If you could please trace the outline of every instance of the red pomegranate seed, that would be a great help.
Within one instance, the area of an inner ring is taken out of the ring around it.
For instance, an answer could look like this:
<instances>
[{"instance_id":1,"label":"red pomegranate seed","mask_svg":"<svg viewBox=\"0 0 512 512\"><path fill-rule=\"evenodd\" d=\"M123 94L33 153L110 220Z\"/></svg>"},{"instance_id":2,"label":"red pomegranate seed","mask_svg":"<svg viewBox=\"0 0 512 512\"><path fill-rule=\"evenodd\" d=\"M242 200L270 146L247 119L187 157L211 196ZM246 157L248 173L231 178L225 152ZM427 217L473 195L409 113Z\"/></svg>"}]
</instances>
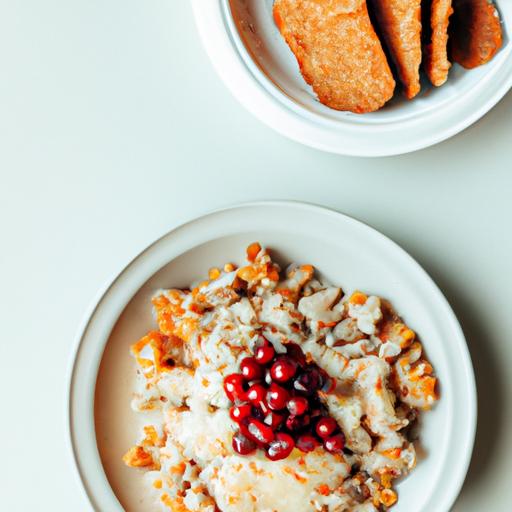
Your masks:
<instances>
[{"instance_id":1,"label":"red pomegranate seed","mask_svg":"<svg viewBox=\"0 0 512 512\"><path fill-rule=\"evenodd\" d=\"M323 439L325 439L332 435L338 427L337 422L331 417L324 417L326 418L321 418L318 422L316 426L316 433Z\"/></svg>"},{"instance_id":2,"label":"red pomegranate seed","mask_svg":"<svg viewBox=\"0 0 512 512\"><path fill-rule=\"evenodd\" d=\"M272 411L265 416L264 423L269 426L274 430L275 430L281 425L284 420L284 416Z\"/></svg>"},{"instance_id":3,"label":"red pomegranate seed","mask_svg":"<svg viewBox=\"0 0 512 512\"><path fill-rule=\"evenodd\" d=\"M317 439L313 436L308 434L304 434L297 439L296 443L296 447L303 452L307 453L315 450L320 444Z\"/></svg>"},{"instance_id":4,"label":"red pomegranate seed","mask_svg":"<svg viewBox=\"0 0 512 512\"><path fill-rule=\"evenodd\" d=\"M248 390L246 394L247 399L254 405L259 406L263 402L265 402L266 394L267 396L267 391L265 387L261 384L253 384Z\"/></svg>"},{"instance_id":5,"label":"red pomegranate seed","mask_svg":"<svg viewBox=\"0 0 512 512\"><path fill-rule=\"evenodd\" d=\"M251 417L247 422L246 426L250 438L254 439L257 443L264 444L268 444L275 439L274 432L271 427Z\"/></svg>"},{"instance_id":6,"label":"red pomegranate seed","mask_svg":"<svg viewBox=\"0 0 512 512\"><path fill-rule=\"evenodd\" d=\"M297 344L293 343L286 344L287 355L293 359L299 365L303 367L306 365L306 357L304 353L301 348Z\"/></svg>"},{"instance_id":7,"label":"red pomegranate seed","mask_svg":"<svg viewBox=\"0 0 512 512\"><path fill-rule=\"evenodd\" d=\"M293 397L288 400L287 404L287 408L291 415L301 416L306 412L309 406L308 400L304 397L296 396L298 397Z\"/></svg>"},{"instance_id":8,"label":"red pomegranate seed","mask_svg":"<svg viewBox=\"0 0 512 512\"><path fill-rule=\"evenodd\" d=\"M297 376L294 382L294 389L304 394L311 395L321 387L322 382L320 373L316 369L312 368Z\"/></svg>"},{"instance_id":9,"label":"red pomegranate seed","mask_svg":"<svg viewBox=\"0 0 512 512\"><path fill-rule=\"evenodd\" d=\"M259 442L256 438L253 437L248 428L248 423L251 418L246 418L240 423L239 424L239 428L241 433L247 438L252 441L256 443L257 447L263 449L266 447L266 443Z\"/></svg>"},{"instance_id":10,"label":"red pomegranate seed","mask_svg":"<svg viewBox=\"0 0 512 512\"><path fill-rule=\"evenodd\" d=\"M286 382L293 378L296 372L297 368L297 364L294 360L287 356L280 356L277 360L271 367L271 373L272 379L276 381L281 383Z\"/></svg>"},{"instance_id":11,"label":"red pomegranate seed","mask_svg":"<svg viewBox=\"0 0 512 512\"><path fill-rule=\"evenodd\" d=\"M274 358L275 352L273 346L269 344L270 345L265 345L261 346L256 349L254 358L259 365L264 365L270 362Z\"/></svg>"},{"instance_id":12,"label":"red pomegranate seed","mask_svg":"<svg viewBox=\"0 0 512 512\"><path fill-rule=\"evenodd\" d=\"M276 355L275 349L269 341L260 335L254 349L254 356L244 358L240 364L240 373L227 376L224 380L224 388L228 397L235 403L229 410L231 419L239 425L239 431L233 437L232 443L234 451L245 456L259 448L265 450L267 458L274 461L287 458L295 446L305 453L313 451L323 443L325 450L331 453L342 453L346 441L335 419L327 415L327 411L317 395L317 391L331 392L336 386L336 380L332 378L322 369L312 363L307 363L306 356L298 345L291 343L286 346L286 355ZM320 437L320 441L315 437L315 433Z\"/></svg>"},{"instance_id":13,"label":"red pomegranate seed","mask_svg":"<svg viewBox=\"0 0 512 512\"><path fill-rule=\"evenodd\" d=\"M324 446L327 451L331 453L341 453L343 450L345 444L345 440L344 435L340 433L334 436L328 438L324 440Z\"/></svg>"},{"instance_id":14,"label":"red pomegranate seed","mask_svg":"<svg viewBox=\"0 0 512 512\"><path fill-rule=\"evenodd\" d=\"M274 383L273 382L270 386L266 395L266 399L269 407L273 410L279 410L285 408L289 397L288 391L284 388Z\"/></svg>"},{"instance_id":15,"label":"red pomegranate seed","mask_svg":"<svg viewBox=\"0 0 512 512\"><path fill-rule=\"evenodd\" d=\"M245 397L244 383L244 379L242 375L238 374L231 374L226 376L224 380L224 389L228 398L233 402L237 400L243 400Z\"/></svg>"},{"instance_id":16,"label":"red pomegranate seed","mask_svg":"<svg viewBox=\"0 0 512 512\"><path fill-rule=\"evenodd\" d=\"M267 458L273 461L281 460L287 458L293 450L295 444L293 438L289 435L285 433L278 433L275 438L270 444L267 450L266 454Z\"/></svg>"},{"instance_id":17,"label":"red pomegranate seed","mask_svg":"<svg viewBox=\"0 0 512 512\"><path fill-rule=\"evenodd\" d=\"M259 335L254 347L256 349L263 346L268 346L272 344L264 337L265 336L260 335Z\"/></svg>"},{"instance_id":18,"label":"red pomegranate seed","mask_svg":"<svg viewBox=\"0 0 512 512\"><path fill-rule=\"evenodd\" d=\"M286 426L288 430L293 431L297 431L306 427L310 424L310 419L309 415L298 416L290 415L286 420Z\"/></svg>"},{"instance_id":19,"label":"red pomegranate seed","mask_svg":"<svg viewBox=\"0 0 512 512\"><path fill-rule=\"evenodd\" d=\"M239 422L251 415L252 411L251 405L247 404L241 404L243 405L234 406L230 408L230 416L232 420L238 423Z\"/></svg>"},{"instance_id":20,"label":"red pomegranate seed","mask_svg":"<svg viewBox=\"0 0 512 512\"><path fill-rule=\"evenodd\" d=\"M241 361L240 366L241 372L244 378L248 381L260 379L263 373L261 366L258 363L255 358L251 357L247 357Z\"/></svg>"},{"instance_id":21,"label":"red pomegranate seed","mask_svg":"<svg viewBox=\"0 0 512 512\"><path fill-rule=\"evenodd\" d=\"M232 446L235 452L242 455L246 455L250 454L255 451L257 447L256 443L249 439L240 432L238 432L233 435L232 442Z\"/></svg>"}]
</instances>

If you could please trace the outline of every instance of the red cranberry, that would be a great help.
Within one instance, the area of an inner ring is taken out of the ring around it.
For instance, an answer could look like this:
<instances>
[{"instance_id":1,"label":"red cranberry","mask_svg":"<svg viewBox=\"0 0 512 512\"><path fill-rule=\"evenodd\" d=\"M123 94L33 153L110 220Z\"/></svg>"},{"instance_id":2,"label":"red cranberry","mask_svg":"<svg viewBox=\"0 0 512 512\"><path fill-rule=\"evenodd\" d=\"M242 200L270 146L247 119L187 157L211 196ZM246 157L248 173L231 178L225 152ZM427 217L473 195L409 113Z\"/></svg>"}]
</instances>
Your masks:
<instances>
[{"instance_id":1,"label":"red cranberry","mask_svg":"<svg viewBox=\"0 0 512 512\"><path fill-rule=\"evenodd\" d=\"M286 345L287 355L295 361L299 365L303 367L306 365L306 356L298 345L294 343L290 343Z\"/></svg>"},{"instance_id":2,"label":"red cranberry","mask_svg":"<svg viewBox=\"0 0 512 512\"><path fill-rule=\"evenodd\" d=\"M316 426L316 432L323 440L329 437L337 430L338 426L337 422L331 417L324 417L326 418L321 418L318 422Z\"/></svg>"},{"instance_id":3,"label":"red cranberry","mask_svg":"<svg viewBox=\"0 0 512 512\"><path fill-rule=\"evenodd\" d=\"M345 440L344 436L341 432L340 434L335 435L324 440L324 446L327 451L331 453L341 453L343 450L345 444Z\"/></svg>"},{"instance_id":4,"label":"red cranberry","mask_svg":"<svg viewBox=\"0 0 512 512\"><path fill-rule=\"evenodd\" d=\"M254 358L260 365L264 365L270 362L274 358L275 350L271 344L261 346L256 349Z\"/></svg>"},{"instance_id":5,"label":"red cranberry","mask_svg":"<svg viewBox=\"0 0 512 512\"><path fill-rule=\"evenodd\" d=\"M293 431L297 431L306 427L310 424L310 419L309 415L298 416L290 415L286 421L286 426L288 430Z\"/></svg>"},{"instance_id":6,"label":"red cranberry","mask_svg":"<svg viewBox=\"0 0 512 512\"><path fill-rule=\"evenodd\" d=\"M253 404L258 406L265 401L266 396L267 392L266 388L261 384L253 384L248 390L246 394L247 399Z\"/></svg>"},{"instance_id":7,"label":"red cranberry","mask_svg":"<svg viewBox=\"0 0 512 512\"><path fill-rule=\"evenodd\" d=\"M284 416L272 411L266 415L264 419L264 423L269 426L274 430L275 430L281 425L284 420Z\"/></svg>"},{"instance_id":8,"label":"red cranberry","mask_svg":"<svg viewBox=\"0 0 512 512\"><path fill-rule=\"evenodd\" d=\"M242 405L234 406L230 408L230 416L232 420L238 423L239 422L251 415L252 411L252 407L248 404L244 404Z\"/></svg>"},{"instance_id":9,"label":"red cranberry","mask_svg":"<svg viewBox=\"0 0 512 512\"><path fill-rule=\"evenodd\" d=\"M284 388L274 383L273 382L270 386L266 395L266 399L269 407L273 410L279 410L285 408L289 397L288 391Z\"/></svg>"},{"instance_id":10,"label":"red cranberry","mask_svg":"<svg viewBox=\"0 0 512 512\"><path fill-rule=\"evenodd\" d=\"M297 396L298 397L293 397L288 400L287 404L287 408L291 415L302 416L307 410L309 405L308 401L305 397Z\"/></svg>"},{"instance_id":11,"label":"red cranberry","mask_svg":"<svg viewBox=\"0 0 512 512\"><path fill-rule=\"evenodd\" d=\"M240 432L238 432L233 435L232 442L232 446L235 452L242 455L246 455L250 454L255 451L257 447L256 443L249 439Z\"/></svg>"},{"instance_id":12,"label":"red cranberry","mask_svg":"<svg viewBox=\"0 0 512 512\"><path fill-rule=\"evenodd\" d=\"M304 434L297 439L296 443L296 447L303 452L307 453L315 450L319 445L318 440L313 436L308 434Z\"/></svg>"},{"instance_id":13,"label":"red cranberry","mask_svg":"<svg viewBox=\"0 0 512 512\"><path fill-rule=\"evenodd\" d=\"M240 366L241 372L244 378L248 381L259 379L261 378L263 372L261 367L258 363L255 358L251 357L247 357L241 361Z\"/></svg>"},{"instance_id":14,"label":"red cranberry","mask_svg":"<svg viewBox=\"0 0 512 512\"><path fill-rule=\"evenodd\" d=\"M233 402L240 400L244 400L245 396L244 383L244 379L242 375L238 374L231 374L226 376L224 380L224 389L228 398Z\"/></svg>"},{"instance_id":15,"label":"red cranberry","mask_svg":"<svg viewBox=\"0 0 512 512\"><path fill-rule=\"evenodd\" d=\"M287 458L293 450L295 444L293 438L289 435L285 433L278 433L275 438L270 444L267 450L266 454L267 458L273 461L281 460Z\"/></svg>"},{"instance_id":16,"label":"red cranberry","mask_svg":"<svg viewBox=\"0 0 512 512\"><path fill-rule=\"evenodd\" d=\"M258 443L263 444L268 444L274 440L274 433L271 427L253 418L251 418L247 421L247 425L246 425L249 436L251 438Z\"/></svg>"},{"instance_id":17,"label":"red cranberry","mask_svg":"<svg viewBox=\"0 0 512 512\"><path fill-rule=\"evenodd\" d=\"M280 356L277 360L271 367L271 375L273 380L279 382L283 383L288 381L293 378L296 372L297 368L297 364L294 360L287 356Z\"/></svg>"},{"instance_id":18,"label":"red cranberry","mask_svg":"<svg viewBox=\"0 0 512 512\"><path fill-rule=\"evenodd\" d=\"M307 371L298 375L294 381L294 389L304 394L311 395L317 391L320 387L322 383L320 374L317 369L312 368L307 370Z\"/></svg>"}]
</instances>

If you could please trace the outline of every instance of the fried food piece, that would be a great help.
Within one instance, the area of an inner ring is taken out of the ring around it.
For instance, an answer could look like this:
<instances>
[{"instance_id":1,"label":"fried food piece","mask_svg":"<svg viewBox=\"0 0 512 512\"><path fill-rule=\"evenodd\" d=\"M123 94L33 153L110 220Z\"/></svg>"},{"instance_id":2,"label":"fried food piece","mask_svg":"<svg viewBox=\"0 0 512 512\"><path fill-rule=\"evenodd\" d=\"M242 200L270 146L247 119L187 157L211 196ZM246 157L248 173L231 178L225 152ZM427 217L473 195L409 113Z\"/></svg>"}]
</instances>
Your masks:
<instances>
[{"instance_id":1,"label":"fried food piece","mask_svg":"<svg viewBox=\"0 0 512 512\"><path fill-rule=\"evenodd\" d=\"M503 45L503 36L500 18L494 3L488 0L454 0L454 14L450 24L450 46L452 59L467 69L471 69L489 62Z\"/></svg>"},{"instance_id":2,"label":"fried food piece","mask_svg":"<svg viewBox=\"0 0 512 512\"><path fill-rule=\"evenodd\" d=\"M274 18L277 26L296 57L302 74L307 83L311 85L322 103L334 109L359 113L373 112L383 106L393 95L395 83L383 49L370 20L365 0L276 0L274 4Z\"/></svg>"},{"instance_id":3,"label":"fried food piece","mask_svg":"<svg viewBox=\"0 0 512 512\"><path fill-rule=\"evenodd\" d=\"M410 100L420 92L420 82L419 69L422 57L421 42L421 0L371 0L370 4L373 8L383 37L397 69L398 75L404 87L405 96Z\"/></svg>"},{"instance_id":4,"label":"fried food piece","mask_svg":"<svg viewBox=\"0 0 512 512\"><path fill-rule=\"evenodd\" d=\"M448 59L447 45L448 43L448 31L449 19L453 11L452 4L452 0L424 0L422 7L423 12L424 54L424 68L427 75L431 82L435 86L440 86L446 82L451 64Z\"/></svg>"}]
</instances>

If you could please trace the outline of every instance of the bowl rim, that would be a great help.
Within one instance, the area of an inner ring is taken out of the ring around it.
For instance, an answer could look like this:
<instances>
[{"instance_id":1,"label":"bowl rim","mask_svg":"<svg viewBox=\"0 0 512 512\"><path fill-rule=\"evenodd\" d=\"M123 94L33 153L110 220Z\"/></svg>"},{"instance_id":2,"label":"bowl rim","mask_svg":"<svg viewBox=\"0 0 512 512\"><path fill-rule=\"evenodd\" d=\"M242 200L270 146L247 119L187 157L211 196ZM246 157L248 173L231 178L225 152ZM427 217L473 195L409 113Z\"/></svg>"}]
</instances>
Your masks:
<instances>
[{"instance_id":1,"label":"bowl rim","mask_svg":"<svg viewBox=\"0 0 512 512\"><path fill-rule=\"evenodd\" d=\"M485 77L456 101L445 102L442 109L431 109L418 116L412 115L397 121L373 122L366 126L352 120L327 120L295 102L265 75L253 59L242 40L231 13L230 0L191 0L196 24L204 47L215 70L236 99L259 120L284 136L302 144L324 151L348 156L379 157L405 154L437 144L455 135L477 121L498 103L512 86L512 48L507 46L505 54L498 54L494 59L501 59ZM473 111L467 108L472 105L477 105Z\"/></svg>"},{"instance_id":2,"label":"bowl rim","mask_svg":"<svg viewBox=\"0 0 512 512\"><path fill-rule=\"evenodd\" d=\"M469 422L467 428L462 460L459 460L458 473L451 479L450 492L445 492L445 500L446 508L438 512L448 512L458 496L464 483L470 464L475 441L477 420L477 389L471 357L462 328L451 306L435 282L417 261L404 249L391 239L366 223L333 209L311 203L289 200L269 200L239 203L212 210L175 226L146 247L134 257L118 272L102 286L89 305L77 330L71 350L66 380L65 424L67 452L74 475L82 495L93 510L102 510L95 506L96 502L93 492L87 487L85 473L80 461L77 447L73 435L73 414L72 405L78 361L78 356L86 334L102 302L117 283L143 258L158 247L165 239L203 219L227 212L248 208L273 206L287 209L294 208L315 214L331 216L363 229L406 259L419 274L444 310L451 327L456 334L457 347L463 357L463 373L470 401L467 405ZM102 471L103 491L111 499L110 504L117 504L119 511L123 510L109 483L102 465L94 434L97 461ZM94 383L96 381L101 360L101 355L94 367ZM108 337L104 340L99 340L103 353L104 347L108 341ZM95 387L88 391L94 397ZM196 239L193 248L200 243ZM94 408L91 419L94 424ZM160 269L152 268L153 273ZM121 313L126 305L122 304Z\"/></svg>"}]
</instances>

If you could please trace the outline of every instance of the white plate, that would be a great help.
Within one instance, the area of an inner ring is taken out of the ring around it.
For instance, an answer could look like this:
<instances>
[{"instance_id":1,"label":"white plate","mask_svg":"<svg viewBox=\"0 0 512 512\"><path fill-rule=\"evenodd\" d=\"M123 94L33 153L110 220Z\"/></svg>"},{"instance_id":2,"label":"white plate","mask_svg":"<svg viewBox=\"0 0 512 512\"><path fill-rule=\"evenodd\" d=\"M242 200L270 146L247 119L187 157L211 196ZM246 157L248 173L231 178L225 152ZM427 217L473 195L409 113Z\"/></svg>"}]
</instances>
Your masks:
<instances>
[{"instance_id":1,"label":"white plate","mask_svg":"<svg viewBox=\"0 0 512 512\"><path fill-rule=\"evenodd\" d=\"M423 92L411 102L397 96L379 112L361 115L332 110L319 103L311 89L303 80L294 57L275 26L272 16L272 0L192 0L196 21L203 43L216 70L234 95L246 108L262 121L282 134L301 143L330 152L359 156L381 156L405 153L429 146L451 137L476 121L493 107L512 86L512 43L506 34L504 47L489 64L468 72L457 65L453 66L447 83L437 89L424 84ZM512 3L508 0L497 0L505 26L512 30Z\"/></svg>"},{"instance_id":2,"label":"white plate","mask_svg":"<svg viewBox=\"0 0 512 512\"><path fill-rule=\"evenodd\" d=\"M462 485L470 459L474 439L476 418L476 392L471 362L461 329L449 305L435 284L411 257L391 241L368 226L341 214L318 207L297 203L270 202L244 205L211 213L175 229L149 247L127 266L100 297L80 332L70 382L69 419L71 444L77 467L89 499L97 510L110 511L122 510L139 511L151 509L142 487L142 474L123 465L121 457L136 439L139 420L129 407L135 367L129 354L129 346L154 326L149 300L155 290L162 287L182 287L204 276L208 268L242 258L246 246L256 239L270 248L280 262L312 262L326 279L348 289L362 289L390 299L399 313L419 335L440 379L441 399L434 409L423 416L421 439L426 455L411 475L399 485L400 500L394 512L444 512L449 510ZM95 387L96 391L96 419L94 412Z\"/></svg>"}]
</instances>

